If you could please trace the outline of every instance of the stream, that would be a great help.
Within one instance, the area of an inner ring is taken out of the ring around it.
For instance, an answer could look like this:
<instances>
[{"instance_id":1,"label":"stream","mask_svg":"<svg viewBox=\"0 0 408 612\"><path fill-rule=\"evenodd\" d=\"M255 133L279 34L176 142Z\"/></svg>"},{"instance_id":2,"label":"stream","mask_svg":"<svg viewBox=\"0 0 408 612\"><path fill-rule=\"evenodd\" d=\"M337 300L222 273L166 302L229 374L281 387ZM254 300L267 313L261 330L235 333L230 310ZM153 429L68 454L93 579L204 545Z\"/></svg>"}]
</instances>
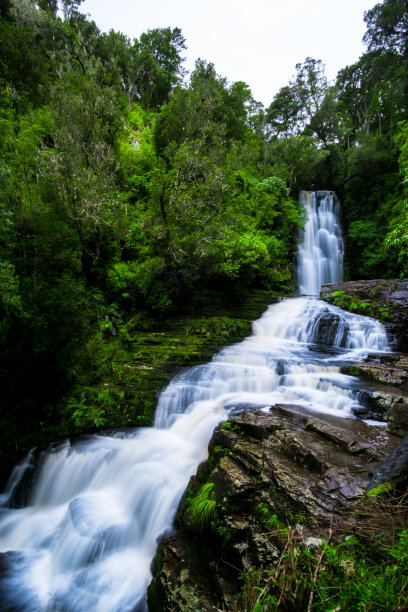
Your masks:
<instances>
[{"instance_id":1,"label":"stream","mask_svg":"<svg viewBox=\"0 0 408 612\"><path fill-rule=\"evenodd\" d=\"M0 611L121 612L146 610L146 590L151 578L151 566L159 538L171 531L175 513L191 476L207 455L207 448L214 428L231 414L249 407L267 408L276 403L301 405L311 411L353 418L353 410L359 406L358 392L351 383L351 378L340 373L340 365L363 357L369 352L388 351L386 334L381 324L373 319L348 313L317 299L321 284L342 281L343 248L337 199L332 192L302 192L301 202L308 214L306 226L300 234L297 273L301 297L286 299L270 306L260 319L253 324L253 334L242 342L224 349L207 364L187 369L173 379L160 395L154 427L89 437L72 444L68 442L41 454L34 484L23 507L11 507L17 489L32 461L31 455L14 469L0 503Z\"/></svg>"}]
</instances>

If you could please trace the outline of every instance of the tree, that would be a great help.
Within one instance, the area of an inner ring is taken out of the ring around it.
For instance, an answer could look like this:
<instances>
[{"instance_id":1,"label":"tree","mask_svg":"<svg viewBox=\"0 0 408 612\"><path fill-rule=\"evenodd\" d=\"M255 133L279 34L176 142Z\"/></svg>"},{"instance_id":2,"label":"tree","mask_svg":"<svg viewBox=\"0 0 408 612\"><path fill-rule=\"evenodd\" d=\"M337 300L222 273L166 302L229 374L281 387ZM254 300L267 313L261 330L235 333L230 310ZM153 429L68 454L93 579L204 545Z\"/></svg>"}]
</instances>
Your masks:
<instances>
[{"instance_id":1,"label":"tree","mask_svg":"<svg viewBox=\"0 0 408 612\"><path fill-rule=\"evenodd\" d=\"M399 159L399 164L401 180L401 189L392 199L392 213L389 225L389 231L385 238L385 246L389 251L398 253L398 258L401 265L402 273L406 275L408 272L408 122L405 122L400 125L400 130L396 138L400 150Z\"/></svg>"},{"instance_id":2,"label":"tree","mask_svg":"<svg viewBox=\"0 0 408 612\"><path fill-rule=\"evenodd\" d=\"M364 20L367 25L367 30L363 39L367 46L369 52L374 51L379 51L383 53L392 49L408 61L408 0L383 0L383 2L377 4L371 9L364 14Z\"/></svg>"},{"instance_id":3,"label":"tree","mask_svg":"<svg viewBox=\"0 0 408 612\"><path fill-rule=\"evenodd\" d=\"M296 64L297 73L294 79L290 80L288 85L280 90L267 110L267 120L271 125L273 134L280 135L301 134L307 126L311 126L312 119L316 116L329 88L323 63L319 60L307 57L303 64ZM312 126L311 131L315 131Z\"/></svg>"},{"instance_id":4,"label":"tree","mask_svg":"<svg viewBox=\"0 0 408 612\"><path fill-rule=\"evenodd\" d=\"M304 189L309 190L316 189L321 184L319 180L319 173L321 165L329 155L328 151L320 148L317 140L311 136L301 135L292 135L285 138L279 138L268 143L267 148L267 158L270 165L271 172L276 176L284 180L292 192L297 192Z\"/></svg>"},{"instance_id":5,"label":"tree","mask_svg":"<svg viewBox=\"0 0 408 612\"><path fill-rule=\"evenodd\" d=\"M358 62L340 71L337 80L338 98L351 120L348 132L348 145L353 144L360 134L367 135L372 132L387 133L392 132L396 124L402 117L405 107L403 89L400 82L401 70L401 60L393 51L388 51L382 54L374 51L363 55Z\"/></svg>"},{"instance_id":6,"label":"tree","mask_svg":"<svg viewBox=\"0 0 408 612\"><path fill-rule=\"evenodd\" d=\"M38 0L37 4L38 4L39 8L45 11L47 11L53 14L54 15L56 15L58 7L58 0Z\"/></svg>"},{"instance_id":7,"label":"tree","mask_svg":"<svg viewBox=\"0 0 408 612\"><path fill-rule=\"evenodd\" d=\"M69 20L78 9L78 7L82 4L83 0L61 0L62 7L64 18L65 20Z\"/></svg>"},{"instance_id":8,"label":"tree","mask_svg":"<svg viewBox=\"0 0 408 612\"><path fill-rule=\"evenodd\" d=\"M266 112L266 121L270 126L272 134L278 136L288 136L299 133L303 128L299 123L299 117L302 111L301 102L297 95L294 84L290 84L281 88Z\"/></svg>"},{"instance_id":9,"label":"tree","mask_svg":"<svg viewBox=\"0 0 408 612\"><path fill-rule=\"evenodd\" d=\"M138 99L143 107L156 109L167 102L170 92L183 75L182 63L184 59L180 55L185 46L185 40L179 28L157 28L142 34L139 42L135 41L135 47L137 51L134 73L135 83Z\"/></svg>"}]
</instances>

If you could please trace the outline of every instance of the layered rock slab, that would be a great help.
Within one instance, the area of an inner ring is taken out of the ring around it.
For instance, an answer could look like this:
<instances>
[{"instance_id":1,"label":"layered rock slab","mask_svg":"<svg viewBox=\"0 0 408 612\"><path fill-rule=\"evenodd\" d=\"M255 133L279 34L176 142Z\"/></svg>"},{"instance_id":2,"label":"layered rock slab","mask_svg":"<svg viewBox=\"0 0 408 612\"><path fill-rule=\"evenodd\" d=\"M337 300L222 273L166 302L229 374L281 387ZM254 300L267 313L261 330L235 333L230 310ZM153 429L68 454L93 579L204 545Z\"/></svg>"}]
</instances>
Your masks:
<instances>
[{"instance_id":1,"label":"layered rock slab","mask_svg":"<svg viewBox=\"0 0 408 612\"><path fill-rule=\"evenodd\" d=\"M337 419L328 415L314 414L299 406L278 405L268 410L247 410L216 429L210 444L208 461L200 466L196 476L191 479L186 499L179 512L177 533L160 544L153 583L149 590L149 610L173 609L178 610L196 610L233 609L233 597L239 588L239 575L252 567L273 566L281 554L280 535L276 525L303 523L307 525L346 511L367 489L376 468L381 465L399 441L383 427L370 426L356 419ZM189 501L205 483L212 483L217 514L209 525L198 524L191 511ZM190 591L192 600L185 600ZM178 597L182 590L184 600Z\"/></svg>"},{"instance_id":2,"label":"layered rock slab","mask_svg":"<svg viewBox=\"0 0 408 612\"><path fill-rule=\"evenodd\" d=\"M408 355L401 353L386 353L376 354L368 354L365 361L352 363L342 367L341 371L346 374L357 376L364 381L364 386L359 395L360 407L355 409L354 413L361 418L373 418L377 420L386 421L390 432L401 437L408 435Z\"/></svg>"}]
</instances>

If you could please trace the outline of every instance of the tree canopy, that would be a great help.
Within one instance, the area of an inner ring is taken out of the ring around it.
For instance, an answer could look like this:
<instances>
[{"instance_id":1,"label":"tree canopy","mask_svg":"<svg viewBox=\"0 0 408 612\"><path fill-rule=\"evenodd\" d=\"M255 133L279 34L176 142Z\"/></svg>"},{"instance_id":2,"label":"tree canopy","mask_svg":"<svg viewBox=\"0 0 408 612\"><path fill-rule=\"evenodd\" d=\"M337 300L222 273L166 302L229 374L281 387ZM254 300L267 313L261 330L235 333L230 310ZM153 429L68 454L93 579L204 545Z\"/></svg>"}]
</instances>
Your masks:
<instances>
[{"instance_id":1,"label":"tree canopy","mask_svg":"<svg viewBox=\"0 0 408 612\"><path fill-rule=\"evenodd\" d=\"M56 0L4 0L0 6L0 332L1 343L0 372L5 428L20 421L40 423L49 417L75 381L92 329L106 326L111 312L130 315L147 309L159 316L192 307L194 295L203 287L241 293L256 287L285 292L295 290L293 271L297 231L304 220L297 203L299 189L334 189L343 202L347 275L351 278L406 274L408 257L407 166L407 2L385 0L365 13L367 51L352 65L341 70L335 83L328 82L322 60L307 57L266 109L254 99L247 84L220 76L212 63L200 58L189 76L183 68L184 36L179 28L154 28L133 40L113 30L105 34L82 12L80 0L63 0L59 14Z\"/></svg>"}]
</instances>

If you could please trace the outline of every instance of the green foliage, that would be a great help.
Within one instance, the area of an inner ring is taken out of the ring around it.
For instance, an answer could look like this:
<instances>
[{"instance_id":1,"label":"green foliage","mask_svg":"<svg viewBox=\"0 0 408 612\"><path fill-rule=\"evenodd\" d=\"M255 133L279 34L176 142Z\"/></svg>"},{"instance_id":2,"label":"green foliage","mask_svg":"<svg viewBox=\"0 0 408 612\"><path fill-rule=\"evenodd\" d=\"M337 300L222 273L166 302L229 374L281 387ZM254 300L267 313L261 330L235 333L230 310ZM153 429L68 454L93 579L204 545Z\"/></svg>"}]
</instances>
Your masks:
<instances>
[{"instance_id":1,"label":"green foliage","mask_svg":"<svg viewBox=\"0 0 408 612\"><path fill-rule=\"evenodd\" d=\"M224 429L229 429L233 431L239 429L238 425L235 423L230 422L232 421L227 421L223 423L222 422L221 428Z\"/></svg>"},{"instance_id":2,"label":"green foliage","mask_svg":"<svg viewBox=\"0 0 408 612\"><path fill-rule=\"evenodd\" d=\"M95 406L90 407L84 404L85 400L83 399L78 403L72 398L67 405L67 409L72 412L72 419L76 427L81 429L85 427L98 428L106 425L106 420L104 417L104 410Z\"/></svg>"},{"instance_id":3,"label":"green foliage","mask_svg":"<svg viewBox=\"0 0 408 612\"><path fill-rule=\"evenodd\" d=\"M367 496L372 496L383 495L383 494L391 491L394 489L395 485L392 481L388 481L375 487L367 492Z\"/></svg>"},{"instance_id":4,"label":"green foliage","mask_svg":"<svg viewBox=\"0 0 408 612\"><path fill-rule=\"evenodd\" d=\"M395 0L386 0L382 3L378 3L371 9L365 13L364 19L367 25L367 31L364 36L364 40L367 45L369 50L379 50L383 52L390 49L400 54L406 59L408 55L408 19L407 17L408 11L406 3Z\"/></svg>"},{"instance_id":5,"label":"green foliage","mask_svg":"<svg viewBox=\"0 0 408 612\"><path fill-rule=\"evenodd\" d=\"M374 307L369 301L365 301L359 300L354 296L349 295L342 291L334 291L332 295L334 298L333 304L345 310L366 316L374 317Z\"/></svg>"},{"instance_id":6,"label":"green foliage","mask_svg":"<svg viewBox=\"0 0 408 612\"><path fill-rule=\"evenodd\" d=\"M261 517L262 521L268 529L274 532L279 532L279 537L285 536L288 531L288 527L280 520L276 514L272 512L270 507L265 504L261 502L256 507L256 511Z\"/></svg>"},{"instance_id":7,"label":"green foliage","mask_svg":"<svg viewBox=\"0 0 408 612\"><path fill-rule=\"evenodd\" d=\"M11 263L3 260L0 264L0 302L1 308L6 314L14 313L18 315L22 313L22 308L21 297L19 293L19 280L15 273L15 266Z\"/></svg>"},{"instance_id":8,"label":"green foliage","mask_svg":"<svg viewBox=\"0 0 408 612\"><path fill-rule=\"evenodd\" d=\"M342 607L346 606L352 609L375 610L392 610L407 604L407 598L405 593L407 585L406 563L407 555L407 531L403 530L398 533L394 542L390 545L379 536L371 549L362 544L359 540L349 539L342 545L329 545L326 553L327 565L325 571L321 573L317 584L322 600L322 604L318 605L317 610L325 605L325 599L331 598L331 605Z\"/></svg>"},{"instance_id":9,"label":"green foliage","mask_svg":"<svg viewBox=\"0 0 408 612\"><path fill-rule=\"evenodd\" d=\"M396 137L396 141L399 147L399 166L402 183L399 197L394 198L393 207L393 215L389 225L390 230L385 239L385 245L388 250L398 252L398 259L402 267L402 274L408 274L408 122L400 123L400 131Z\"/></svg>"},{"instance_id":10,"label":"green foliage","mask_svg":"<svg viewBox=\"0 0 408 612\"><path fill-rule=\"evenodd\" d=\"M216 506L217 506L214 493L214 483L205 483L199 490L195 496L187 500L187 504L193 520L200 530L203 531L208 528L211 522L215 519L216 513Z\"/></svg>"},{"instance_id":11,"label":"green foliage","mask_svg":"<svg viewBox=\"0 0 408 612\"><path fill-rule=\"evenodd\" d=\"M310 190L319 179L322 164L329 155L329 151L319 147L319 143L317 139L312 136L302 135L290 135L289 137L273 139L267 146L267 153L269 162L275 175L286 181L292 191L305 190Z\"/></svg>"},{"instance_id":12,"label":"green foliage","mask_svg":"<svg viewBox=\"0 0 408 612\"><path fill-rule=\"evenodd\" d=\"M238 600L239 609L254 612L258 610L269 611L282 609L313 610L394 610L406 606L408 532L404 529L399 531L391 542L380 533L372 541L365 542L352 535L347 535L337 542L321 540L319 548L311 548L300 530L296 529L288 532L286 542L276 567L268 568L252 568L240 576L243 584Z\"/></svg>"},{"instance_id":13,"label":"green foliage","mask_svg":"<svg viewBox=\"0 0 408 612\"><path fill-rule=\"evenodd\" d=\"M329 295L322 294L322 299L323 299L347 311L362 315L376 318L382 321L392 321L393 317L388 303L384 306L378 306L376 299L376 291L381 287L380 283L376 288L374 288L367 299L359 299L355 296L346 294L344 290L335 290Z\"/></svg>"}]
</instances>

